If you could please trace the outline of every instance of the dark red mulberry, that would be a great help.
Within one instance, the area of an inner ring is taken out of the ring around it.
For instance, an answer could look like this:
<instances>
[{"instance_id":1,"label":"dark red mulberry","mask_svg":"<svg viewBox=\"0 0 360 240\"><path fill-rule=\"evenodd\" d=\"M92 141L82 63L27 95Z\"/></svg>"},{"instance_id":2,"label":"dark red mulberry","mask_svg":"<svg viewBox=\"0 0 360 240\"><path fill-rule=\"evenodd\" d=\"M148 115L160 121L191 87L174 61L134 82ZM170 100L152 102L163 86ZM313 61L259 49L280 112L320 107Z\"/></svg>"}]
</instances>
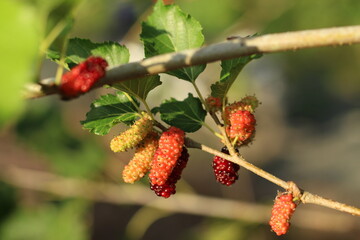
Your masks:
<instances>
[{"instance_id":1,"label":"dark red mulberry","mask_svg":"<svg viewBox=\"0 0 360 240\"><path fill-rule=\"evenodd\" d=\"M233 184L238 178L238 171L240 168L240 166L234 163L222 158L218 156L215 156L212 164L215 176L217 181L224 185L229 186ZM229 154L228 148L224 147L223 147L221 151L222 152L228 154Z\"/></svg>"}]
</instances>

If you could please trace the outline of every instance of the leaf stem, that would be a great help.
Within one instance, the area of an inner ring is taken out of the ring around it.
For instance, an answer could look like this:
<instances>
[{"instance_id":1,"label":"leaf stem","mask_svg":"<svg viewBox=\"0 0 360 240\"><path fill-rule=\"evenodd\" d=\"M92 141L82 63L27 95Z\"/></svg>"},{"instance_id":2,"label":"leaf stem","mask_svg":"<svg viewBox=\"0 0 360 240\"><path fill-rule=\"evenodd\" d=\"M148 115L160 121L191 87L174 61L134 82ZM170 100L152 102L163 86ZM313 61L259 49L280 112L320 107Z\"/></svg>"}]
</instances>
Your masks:
<instances>
[{"instance_id":1,"label":"leaf stem","mask_svg":"<svg viewBox=\"0 0 360 240\"><path fill-rule=\"evenodd\" d=\"M140 114L142 111L139 107L135 102L131 96L126 92L123 92L124 94L129 100L137 110Z\"/></svg>"},{"instance_id":2,"label":"leaf stem","mask_svg":"<svg viewBox=\"0 0 360 240\"><path fill-rule=\"evenodd\" d=\"M58 65L55 77L55 83L56 85L60 85L61 81L61 78L63 74L64 66L66 57L66 53L68 45L69 40L68 42L69 32L66 36L62 46L60 59Z\"/></svg>"},{"instance_id":3,"label":"leaf stem","mask_svg":"<svg viewBox=\"0 0 360 240\"><path fill-rule=\"evenodd\" d=\"M206 103L200 91L195 82L196 81L192 81L192 84L201 102L205 108L205 109L209 114L210 112L210 111L207 104ZM211 132L216 136L221 139L223 139L223 136L219 133L217 132L212 128L205 122L203 122L202 125L204 126ZM213 117L211 113L210 115Z\"/></svg>"},{"instance_id":4,"label":"leaf stem","mask_svg":"<svg viewBox=\"0 0 360 240\"><path fill-rule=\"evenodd\" d=\"M204 122L201 124L205 127L216 136L221 139L223 139L223 136L219 133L213 130L213 128L212 128L205 122Z\"/></svg>"},{"instance_id":5,"label":"leaf stem","mask_svg":"<svg viewBox=\"0 0 360 240\"><path fill-rule=\"evenodd\" d=\"M200 91L195 82L196 81L192 81L192 84L194 88L197 93L197 94L200 99L200 100L204 106L207 111L209 112L209 110L207 104L206 104L204 99Z\"/></svg>"},{"instance_id":6,"label":"leaf stem","mask_svg":"<svg viewBox=\"0 0 360 240\"><path fill-rule=\"evenodd\" d=\"M238 139L238 137L237 135L231 143L231 144L233 147L236 143Z\"/></svg>"},{"instance_id":7,"label":"leaf stem","mask_svg":"<svg viewBox=\"0 0 360 240\"><path fill-rule=\"evenodd\" d=\"M145 99L140 99L142 103L143 103L145 108L147 112L150 116L152 120L156 120L155 119L152 113L150 108Z\"/></svg>"}]
</instances>

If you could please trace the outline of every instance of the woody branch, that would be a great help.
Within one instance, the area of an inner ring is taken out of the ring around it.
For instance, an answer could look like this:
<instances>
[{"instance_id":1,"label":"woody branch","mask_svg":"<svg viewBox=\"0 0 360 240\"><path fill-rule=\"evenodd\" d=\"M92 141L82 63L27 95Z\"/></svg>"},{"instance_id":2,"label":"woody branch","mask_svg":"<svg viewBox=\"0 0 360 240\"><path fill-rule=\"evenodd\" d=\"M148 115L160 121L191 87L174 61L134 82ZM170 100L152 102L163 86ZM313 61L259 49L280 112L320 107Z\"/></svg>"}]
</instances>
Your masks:
<instances>
[{"instance_id":1,"label":"woody branch","mask_svg":"<svg viewBox=\"0 0 360 240\"><path fill-rule=\"evenodd\" d=\"M320 29L299 31L271 34L248 38L235 37L223 42L213 44L196 49L191 49L178 52L165 54L156 56L139 61L117 66L108 70L105 77L98 81L93 88L94 89L106 85L111 85L123 81L166 72L172 70L190 66L205 64L216 61L246 56L257 53L272 53L286 51L292 51L302 49L329 46L340 46L348 44L355 44L360 43L360 25L353 26L339 27ZM38 83L31 84L26 87L25 94L25 98L36 98L59 93L58 88L55 84L53 78L43 80Z\"/></svg>"}]
</instances>

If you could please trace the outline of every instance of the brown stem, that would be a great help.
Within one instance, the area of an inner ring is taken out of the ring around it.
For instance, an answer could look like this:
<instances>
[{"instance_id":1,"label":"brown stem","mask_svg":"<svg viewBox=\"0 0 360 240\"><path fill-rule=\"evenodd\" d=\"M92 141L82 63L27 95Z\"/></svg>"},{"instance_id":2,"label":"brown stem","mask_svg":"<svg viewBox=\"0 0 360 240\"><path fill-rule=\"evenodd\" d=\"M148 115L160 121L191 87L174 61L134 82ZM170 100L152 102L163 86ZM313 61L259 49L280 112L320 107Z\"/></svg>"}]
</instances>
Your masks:
<instances>
[{"instance_id":1,"label":"brown stem","mask_svg":"<svg viewBox=\"0 0 360 240\"><path fill-rule=\"evenodd\" d=\"M271 53L285 51L327 46L340 46L346 44L351 44L360 43L360 25L352 26L310 30L271 34L246 39L240 38L232 38L228 41L215 44L196 49L191 49L179 52L164 54L145 59L141 61L129 63L112 68L107 71L106 77L97 82L95 88L105 85L111 85L115 83L127 80L165 72L172 70L190 66L204 64L216 61L250 55L256 53ZM37 90L33 85L32 91L25 94L27 98L35 98L57 93L56 89L47 87L40 85Z\"/></svg>"},{"instance_id":2,"label":"brown stem","mask_svg":"<svg viewBox=\"0 0 360 240\"><path fill-rule=\"evenodd\" d=\"M320 196L306 192L304 192L301 197L300 199L302 203L309 203L323 206L338 210L339 211L345 212L354 215L360 216L360 209L353 206L350 206L333 200L324 198Z\"/></svg>"},{"instance_id":3,"label":"brown stem","mask_svg":"<svg viewBox=\"0 0 360 240\"><path fill-rule=\"evenodd\" d=\"M197 148L209 153L213 155L219 156L227 160L235 163L241 166L263 178L283 188L288 191L294 192L294 195L300 199L302 203L310 203L315 204L334 209L354 215L360 216L360 209L355 207L321 197L299 189L294 182L287 182L267 172L248 162L241 156L236 155L236 154L232 156L221 152L199 143L187 137L185 143L187 147L192 148Z\"/></svg>"}]
</instances>

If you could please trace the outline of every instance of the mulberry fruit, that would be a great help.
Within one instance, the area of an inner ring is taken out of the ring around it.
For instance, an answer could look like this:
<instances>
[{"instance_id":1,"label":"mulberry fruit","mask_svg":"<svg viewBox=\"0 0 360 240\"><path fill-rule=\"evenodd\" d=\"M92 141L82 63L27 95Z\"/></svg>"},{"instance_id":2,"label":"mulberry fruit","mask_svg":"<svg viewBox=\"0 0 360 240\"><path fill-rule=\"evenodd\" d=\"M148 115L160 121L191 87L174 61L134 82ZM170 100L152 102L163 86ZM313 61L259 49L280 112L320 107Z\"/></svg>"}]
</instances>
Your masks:
<instances>
[{"instance_id":1,"label":"mulberry fruit","mask_svg":"<svg viewBox=\"0 0 360 240\"><path fill-rule=\"evenodd\" d=\"M150 180L153 185L164 185L176 164L177 160L180 156L183 148L185 133L181 129L174 127L170 127L167 132L163 132L159 140L159 145L154 157L151 170L149 176Z\"/></svg>"},{"instance_id":2,"label":"mulberry fruit","mask_svg":"<svg viewBox=\"0 0 360 240\"><path fill-rule=\"evenodd\" d=\"M222 158L218 156L215 156L213 160L212 166L213 168L216 180L222 184L228 186L232 185L238 178L238 171L240 168L240 166L234 163ZM228 148L224 147L220 151L227 154L229 154Z\"/></svg>"},{"instance_id":3,"label":"mulberry fruit","mask_svg":"<svg viewBox=\"0 0 360 240\"><path fill-rule=\"evenodd\" d=\"M216 97L210 96L205 99L206 103L209 108L210 111L212 112L216 112L220 110L221 110L222 104L221 99Z\"/></svg>"},{"instance_id":4,"label":"mulberry fruit","mask_svg":"<svg viewBox=\"0 0 360 240\"><path fill-rule=\"evenodd\" d=\"M274 205L273 205L271 218L269 222L270 225L272 230L279 236L287 233L288 230L290 226L290 219L295 210L297 206L293 201L293 195L289 193L285 193L277 196Z\"/></svg>"},{"instance_id":5,"label":"mulberry fruit","mask_svg":"<svg viewBox=\"0 0 360 240\"><path fill-rule=\"evenodd\" d=\"M91 56L83 62L82 62L63 75L61 80L60 91L63 99L69 99L74 98L84 93L89 91L91 87L95 84L96 81L104 76L106 72L105 70L108 64L104 58Z\"/></svg>"},{"instance_id":6,"label":"mulberry fruit","mask_svg":"<svg viewBox=\"0 0 360 240\"><path fill-rule=\"evenodd\" d=\"M256 120L254 115L250 112L248 111L238 110L230 115L230 125L227 126L227 132L228 136L232 139L237 139L241 144L250 142L251 141L253 136L254 136Z\"/></svg>"},{"instance_id":7,"label":"mulberry fruit","mask_svg":"<svg viewBox=\"0 0 360 240\"><path fill-rule=\"evenodd\" d=\"M225 107L225 110L223 116L223 120L224 120L226 124L230 124L230 116L234 113L240 110L245 111L249 111L250 113L254 113L255 109L257 108L260 103L256 97L254 96L247 96L238 101L239 102L235 102Z\"/></svg>"},{"instance_id":8,"label":"mulberry fruit","mask_svg":"<svg viewBox=\"0 0 360 240\"><path fill-rule=\"evenodd\" d=\"M136 148L134 156L130 162L125 167L122 173L123 180L127 183L133 183L141 178L150 170L151 166L152 159L156 150L158 145L158 140L156 132L150 132L145 138L145 139L138 144Z\"/></svg>"},{"instance_id":9,"label":"mulberry fruit","mask_svg":"<svg viewBox=\"0 0 360 240\"><path fill-rule=\"evenodd\" d=\"M142 141L148 133L152 130L153 126L153 122L149 114L142 112L142 117L133 124L129 129L122 133L120 135L113 138L110 143L110 147L112 151L117 152L122 152L130 148L134 147Z\"/></svg>"},{"instance_id":10,"label":"mulberry fruit","mask_svg":"<svg viewBox=\"0 0 360 240\"><path fill-rule=\"evenodd\" d=\"M177 161L176 164L167 180L166 180L165 184L161 185L154 184L150 183L150 188L155 192L157 196L161 196L162 197L167 198L176 193L176 185L177 181L181 178L181 175L183 170L186 166L188 161L189 155L186 147L183 147L181 155Z\"/></svg>"}]
</instances>

